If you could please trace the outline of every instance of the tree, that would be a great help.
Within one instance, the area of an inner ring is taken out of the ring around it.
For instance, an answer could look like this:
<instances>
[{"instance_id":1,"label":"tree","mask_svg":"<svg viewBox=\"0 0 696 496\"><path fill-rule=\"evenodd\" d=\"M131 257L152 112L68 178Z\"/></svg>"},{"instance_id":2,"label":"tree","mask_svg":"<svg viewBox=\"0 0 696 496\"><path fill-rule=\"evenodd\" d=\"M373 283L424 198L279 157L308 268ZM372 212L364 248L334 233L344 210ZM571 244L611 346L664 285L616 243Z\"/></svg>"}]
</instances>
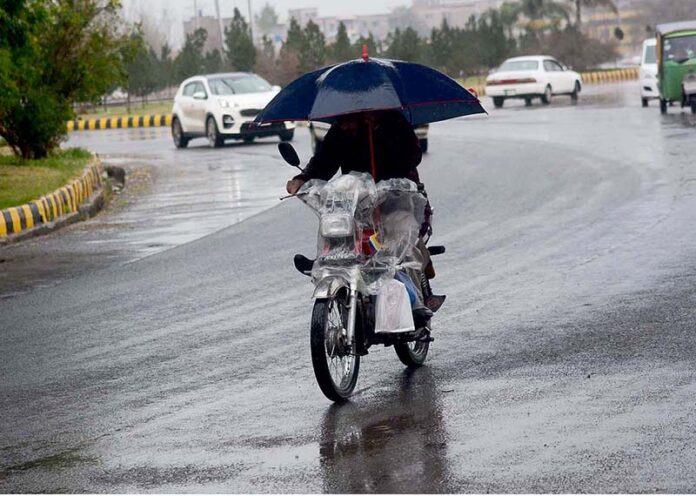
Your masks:
<instances>
[{"instance_id":1,"label":"tree","mask_svg":"<svg viewBox=\"0 0 696 496\"><path fill-rule=\"evenodd\" d=\"M276 62L275 49L273 42L264 34L261 39L261 46L257 48L255 71L257 73L266 79L275 83L279 80Z\"/></svg>"},{"instance_id":2,"label":"tree","mask_svg":"<svg viewBox=\"0 0 696 496\"><path fill-rule=\"evenodd\" d=\"M389 47L387 52L390 58L401 60L416 62L421 62L424 54L424 42L413 28L408 27L402 32L398 27L388 36L387 41Z\"/></svg>"},{"instance_id":3,"label":"tree","mask_svg":"<svg viewBox=\"0 0 696 496\"><path fill-rule=\"evenodd\" d=\"M305 34L297 21L294 17L290 19L286 38L281 47L278 63L278 70L279 84L286 84L296 78L300 73L300 54L306 45Z\"/></svg>"},{"instance_id":4,"label":"tree","mask_svg":"<svg viewBox=\"0 0 696 496\"><path fill-rule=\"evenodd\" d=\"M582 11L583 7L590 8L602 8L610 11L616 14L618 10L614 0L570 0L575 5L575 27L580 28L582 21Z\"/></svg>"},{"instance_id":5,"label":"tree","mask_svg":"<svg viewBox=\"0 0 696 496\"><path fill-rule=\"evenodd\" d=\"M267 35L271 33L273 29L278 23L278 16L274 8L270 5L267 2L262 9L260 14L255 16L255 23L259 30L263 35Z\"/></svg>"},{"instance_id":6,"label":"tree","mask_svg":"<svg viewBox=\"0 0 696 496\"><path fill-rule=\"evenodd\" d=\"M159 62L155 53L150 49L146 45L142 31L138 25L136 30L131 34L132 60L126 64L127 78L128 78L127 89L129 95L140 96L145 103L145 97L154 91L158 85L157 79Z\"/></svg>"},{"instance_id":7,"label":"tree","mask_svg":"<svg viewBox=\"0 0 696 496\"><path fill-rule=\"evenodd\" d=\"M514 29L519 19L521 12L521 7L518 2L506 1L499 8L501 20L506 29L507 35L510 40L514 39Z\"/></svg>"},{"instance_id":8,"label":"tree","mask_svg":"<svg viewBox=\"0 0 696 496\"><path fill-rule=\"evenodd\" d=\"M324 35L317 24L310 20L306 25L304 31L304 48L299 52L300 72L307 72L322 66L325 64L327 50L326 45L326 40Z\"/></svg>"},{"instance_id":9,"label":"tree","mask_svg":"<svg viewBox=\"0 0 696 496\"><path fill-rule=\"evenodd\" d=\"M505 34L505 28L502 21L500 12L495 9L489 9L479 17L477 29L481 65L489 69L498 65L502 59L503 60L509 56L515 43L509 41Z\"/></svg>"},{"instance_id":10,"label":"tree","mask_svg":"<svg viewBox=\"0 0 696 496\"><path fill-rule=\"evenodd\" d=\"M15 0L2 2L0 13L0 132L14 153L26 159L43 158L58 145L66 133L66 123L73 115L72 104L77 101L94 101L115 85L126 81L124 56L132 52L126 48L132 41L122 34L118 1L76 0L55 0L48 2Z\"/></svg>"},{"instance_id":11,"label":"tree","mask_svg":"<svg viewBox=\"0 0 696 496\"><path fill-rule=\"evenodd\" d=\"M240 71L252 71L256 60L256 52L248 25L238 8L235 7L233 17L229 27L225 28L225 44L227 57L233 69Z\"/></svg>"},{"instance_id":12,"label":"tree","mask_svg":"<svg viewBox=\"0 0 696 496\"><path fill-rule=\"evenodd\" d=\"M347 34L347 30L345 24L341 21L339 24L335 41L331 48L331 57L334 62L340 62L352 59L356 57L356 53L352 49L350 41Z\"/></svg>"},{"instance_id":13,"label":"tree","mask_svg":"<svg viewBox=\"0 0 696 496\"><path fill-rule=\"evenodd\" d=\"M192 33L186 35L186 40L183 47L175 59L173 64L174 68L173 72L177 80L181 81L204 71L204 56L203 51L208 34L204 28L200 28Z\"/></svg>"},{"instance_id":14,"label":"tree","mask_svg":"<svg viewBox=\"0 0 696 496\"><path fill-rule=\"evenodd\" d=\"M430 62L445 72L450 72L454 58L455 31L451 29L446 19L443 18L442 22L439 28L433 28L431 32L430 41Z\"/></svg>"},{"instance_id":15,"label":"tree","mask_svg":"<svg viewBox=\"0 0 696 496\"><path fill-rule=\"evenodd\" d=\"M205 54L203 65L204 65L204 71L208 73L218 73L223 71L224 67L224 63L220 51L216 48Z\"/></svg>"},{"instance_id":16,"label":"tree","mask_svg":"<svg viewBox=\"0 0 696 496\"><path fill-rule=\"evenodd\" d=\"M537 28L548 26L544 21L548 21L552 24L557 24L562 20L569 21L569 12L565 5L553 0L520 0L519 5L520 13L530 21L530 26L536 24Z\"/></svg>"},{"instance_id":17,"label":"tree","mask_svg":"<svg viewBox=\"0 0 696 496\"><path fill-rule=\"evenodd\" d=\"M167 43L166 43L160 47L159 64L159 82L160 88L169 88L173 83L174 76L173 71L173 63L171 55L171 49Z\"/></svg>"}]
</instances>

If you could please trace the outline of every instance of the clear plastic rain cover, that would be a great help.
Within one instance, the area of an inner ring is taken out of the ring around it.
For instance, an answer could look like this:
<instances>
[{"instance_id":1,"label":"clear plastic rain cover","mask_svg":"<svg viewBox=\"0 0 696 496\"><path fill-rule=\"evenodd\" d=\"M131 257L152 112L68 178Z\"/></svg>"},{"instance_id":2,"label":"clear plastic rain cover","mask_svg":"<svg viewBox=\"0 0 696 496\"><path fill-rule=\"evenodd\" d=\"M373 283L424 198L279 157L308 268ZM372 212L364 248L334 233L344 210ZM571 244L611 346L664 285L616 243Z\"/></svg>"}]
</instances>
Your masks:
<instances>
[{"instance_id":1,"label":"clear plastic rain cover","mask_svg":"<svg viewBox=\"0 0 696 496\"><path fill-rule=\"evenodd\" d=\"M337 276L357 283L357 289L365 294L377 294L382 282L393 279L397 267L420 269L416 248L420 226L423 221L426 198L419 192L416 183L404 178L384 180L376 184L369 173L352 172L334 177L330 181L310 180L298 191L298 197L318 214L320 220L317 258L312 271L313 282L332 276Z\"/></svg>"}]
</instances>

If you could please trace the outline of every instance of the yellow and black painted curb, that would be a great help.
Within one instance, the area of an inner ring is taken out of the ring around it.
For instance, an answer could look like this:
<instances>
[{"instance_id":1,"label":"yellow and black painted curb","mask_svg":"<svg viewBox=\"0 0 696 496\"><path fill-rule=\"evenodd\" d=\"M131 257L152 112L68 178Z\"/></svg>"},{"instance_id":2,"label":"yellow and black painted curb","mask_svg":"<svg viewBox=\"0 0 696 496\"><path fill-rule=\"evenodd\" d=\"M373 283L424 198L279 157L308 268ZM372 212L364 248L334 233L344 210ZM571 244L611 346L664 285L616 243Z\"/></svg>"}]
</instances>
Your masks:
<instances>
[{"instance_id":1,"label":"yellow and black painted curb","mask_svg":"<svg viewBox=\"0 0 696 496\"><path fill-rule=\"evenodd\" d=\"M131 116L113 117L94 119L76 119L67 122L68 131L72 131L114 129L137 128L158 127L166 127L171 126L172 120L172 114L153 114L144 116Z\"/></svg>"},{"instance_id":2,"label":"yellow and black painted curb","mask_svg":"<svg viewBox=\"0 0 696 496\"><path fill-rule=\"evenodd\" d=\"M80 177L55 191L31 202L15 207L6 208L0 211L0 240L6 237L20 233L27 230L51 223L78 211L80 205L102 187L102 167L100 161L95 158L85 169Z\"/></svg>"},{"instance_id":3,"label":"yellow and black painted curb","mask_svg":"<svg viewBox=\"0 0 696 496\"><path fill-rule=\"evenodd\" d=\"M637 80L639 77L639 68L627 68L623 69L615 69L603 71L598 71L584 72L581 74L584 84L596 84L616 82L632 80Z\"/></svg>"}]
</instances>

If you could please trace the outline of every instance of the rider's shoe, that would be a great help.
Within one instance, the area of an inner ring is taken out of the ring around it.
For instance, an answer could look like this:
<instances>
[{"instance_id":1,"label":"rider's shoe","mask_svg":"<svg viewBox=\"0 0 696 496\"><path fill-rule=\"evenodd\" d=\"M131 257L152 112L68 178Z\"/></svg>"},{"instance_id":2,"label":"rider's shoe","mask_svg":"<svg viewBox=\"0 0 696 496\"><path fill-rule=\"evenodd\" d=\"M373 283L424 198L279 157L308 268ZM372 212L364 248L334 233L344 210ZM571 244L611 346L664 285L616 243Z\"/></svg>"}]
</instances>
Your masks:
<instances>
[{"instance_id":1,"label":"rider's shoe","mask_svg":"<svg viewBox=\"0 0 696 496\"><path fill-rule=\"evenodd\" d=\"M438 311L441 307L445 301L447 295L434 295L434 294L427 297L425 302L426 307L430 309L434 313Z\"/></svg>"}]
</instances>

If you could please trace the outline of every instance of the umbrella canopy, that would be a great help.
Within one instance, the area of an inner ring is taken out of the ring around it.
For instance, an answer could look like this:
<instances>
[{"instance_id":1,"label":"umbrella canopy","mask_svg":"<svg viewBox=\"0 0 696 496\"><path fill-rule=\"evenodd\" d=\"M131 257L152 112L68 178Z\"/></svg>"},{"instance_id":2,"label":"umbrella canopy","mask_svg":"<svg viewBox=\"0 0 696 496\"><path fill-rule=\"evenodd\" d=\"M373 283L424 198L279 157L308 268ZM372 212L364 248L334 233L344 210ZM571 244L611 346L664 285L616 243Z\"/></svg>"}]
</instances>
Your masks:
<instances>
[{"instance_id":1,"label":"umbrella canopy","mask_svg":"<svg viewBox=\"0 0 696 496\"><path fill-rule=\"evenodd\" d=\"M486 112L477 98L455 81L441 72L421 64L364 57L358 59L313 71L298 78L281 91L256 118L255 123L303 120L323 121L330 123L338 116L351 113L380 110L400 110L409 122L415 126L462 116Z\"/></svg>"}]
</instances>

